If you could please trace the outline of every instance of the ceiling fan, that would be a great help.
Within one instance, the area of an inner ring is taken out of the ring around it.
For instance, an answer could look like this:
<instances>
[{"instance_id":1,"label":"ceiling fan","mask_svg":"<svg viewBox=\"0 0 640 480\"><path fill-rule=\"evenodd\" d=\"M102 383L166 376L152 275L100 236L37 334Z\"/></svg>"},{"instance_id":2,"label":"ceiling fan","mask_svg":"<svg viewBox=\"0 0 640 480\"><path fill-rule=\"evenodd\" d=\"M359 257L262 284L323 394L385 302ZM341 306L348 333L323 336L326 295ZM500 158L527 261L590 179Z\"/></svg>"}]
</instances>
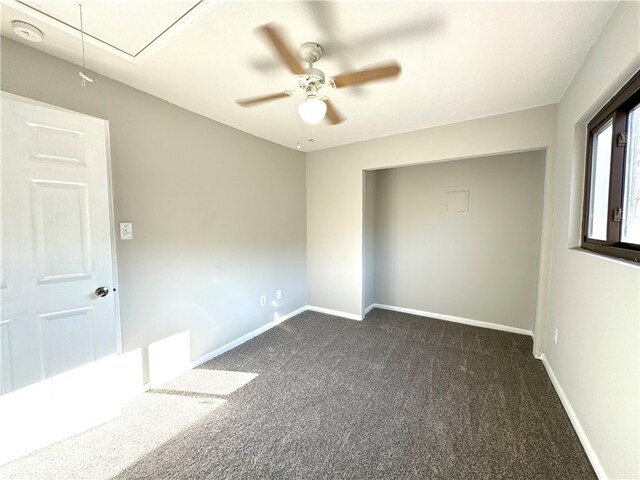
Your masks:
<instances>
[{"instance_id":1,"label":"ceiling fan","mask_svg":"<svg viewBox=\"0 0 640 480\"><path fill-rule=\"evenodd\" d=\"M303 67L300 61L288 47L277 27L272 24L266 24L257 29L272 47L279 60L298 78L298 89L284 91L267 95L239 100L235 101L239 105L244 107L253 106L265 102L295 95L298 91L302 91L304 95L304 101L298 106L298 112L303 121L310 124L316 124L324 119L333 126L342 123L345 119L337 110L327 95L328 88L341 88L365 84L370 82L399 76L401 68L396 61L372 68L347 72L326 78L324 72L313 66L322 58L322 46L314 42L306 42L299 47L299 53L300 59L308 64L307 68Z\"/></svg>"}]
</instances>

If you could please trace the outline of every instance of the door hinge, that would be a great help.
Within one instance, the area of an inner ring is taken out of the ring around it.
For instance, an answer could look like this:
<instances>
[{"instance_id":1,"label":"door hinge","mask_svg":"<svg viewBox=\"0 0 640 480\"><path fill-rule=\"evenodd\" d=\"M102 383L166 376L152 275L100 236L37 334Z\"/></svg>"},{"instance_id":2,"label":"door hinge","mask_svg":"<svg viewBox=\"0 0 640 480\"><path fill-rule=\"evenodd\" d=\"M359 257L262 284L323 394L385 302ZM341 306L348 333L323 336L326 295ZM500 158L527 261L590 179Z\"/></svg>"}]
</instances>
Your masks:
<instances>
[{"instance_id":1,"label":"door hinge","mask_svg":"<svg viewBox=\"0 0 640 480\"><path fill-rule=\"evenodd\" d=\"M622 220L623 214L623 210L620 208L614 208L613 211L613 221L616 222L621 222Z\"/></svg>"},{"instance_id":2,"label":"door hinge","mask_svg":"<svg viewBox=\"0 0 640 480\"><path fill-rule=\"evenodd\" d=\"M627 145L627 136L625 132L619 132L617 135L617 145L618 147L622 147Z\"/></svg>"}]
</instances>

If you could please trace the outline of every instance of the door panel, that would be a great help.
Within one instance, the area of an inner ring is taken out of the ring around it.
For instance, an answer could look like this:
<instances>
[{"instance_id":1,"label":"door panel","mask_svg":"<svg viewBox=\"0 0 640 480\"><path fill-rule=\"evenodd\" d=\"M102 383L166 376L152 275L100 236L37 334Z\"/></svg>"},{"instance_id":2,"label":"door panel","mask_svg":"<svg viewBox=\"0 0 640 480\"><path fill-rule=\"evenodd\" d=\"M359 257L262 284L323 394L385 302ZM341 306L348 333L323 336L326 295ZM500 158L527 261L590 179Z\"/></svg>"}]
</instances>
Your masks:
<instances>
[{"instance_id":1,"label":"door panel","mask_svg":"<svg viewBox=\"0 0 640 480\"><path fill-rule=\"evenodd\" d=\"M31 200L35 241L37 246L36 261L38 283L46 283L87 279L91 278L91 260L89 222L88 188L87 184L32 180L32 196Z\"/></svg>"},{"instance_id":2,"label":"door panel","mask_svg":"<svg viewBox=\"0 0 640 480\"><path fill-rule=\"evenodd\" d=\"M0 321L0 396L13 390L13 382L12 373L9 364L11 356L10 348L9 327L10 319Z\"/></svg>"},{"instance_id":3,"label":"door panel","mask_svg":"<svg viewBox=\"0 0 640 480\"><path fill-rule=\"evenodd\" d=\"M31 138L30 155L32 160L49 161L61 161L80 165L84 165L84 144L83 146L84 133L82 132L57 128L50 126L27 123L31 130L32 140Z\"/></svg>"},{"instance_id":4,"label":"door panel","mask_svg":"<svg viewBox=\"0 0 640 480\"><path fill-rule=\"evenodd\" d=\"M107 123L102 120L2 94L2 222L2 230L0 348L0 462L24 453L109 418L120 408L117 399L108 394L116 377L110 369L119 350L119 325L117 320L108 175ZM111 291L105 298L94 295L95 289L103 285Z\"/></svg>"},{"instance_id":5,"label":"door panel","mask_svg":"<svg viewBox=\"0 0 640 480\"><path fill-rule=\"evenodd\" d=\"M44 373L48 377L52 377L81 366L86 365L95 361L95 357L93 345L95 340L94 335L94 307L86 307L72 310L39 315L43 331L44 357L49 359L45 362L49 370Z\"/></svg>"}]
</instances>

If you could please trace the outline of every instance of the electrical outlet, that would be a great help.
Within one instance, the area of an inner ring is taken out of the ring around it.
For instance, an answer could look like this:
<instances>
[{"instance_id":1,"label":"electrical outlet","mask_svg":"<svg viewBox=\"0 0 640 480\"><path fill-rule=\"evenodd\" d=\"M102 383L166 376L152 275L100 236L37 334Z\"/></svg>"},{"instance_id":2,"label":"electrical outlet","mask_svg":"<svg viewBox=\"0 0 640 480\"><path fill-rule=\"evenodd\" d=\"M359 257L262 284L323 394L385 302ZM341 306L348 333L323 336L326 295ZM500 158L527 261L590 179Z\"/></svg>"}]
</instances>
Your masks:
<instances>
[{"instance_id":1,"label":"electrical outlet","mask_svg":"<svg viewBox=\"0 0 640 480\"><path fill-rule=\"evenodd\" d=\"M260 297L260 305L261 307L266 306L267 303L266 296L264 295Z\"/></svg>"},{"instance_id":2,"label":"electrical outlet","mask_svg":"<svg viewBox=\"0 0 640 480\"><path fill-rule=\"evenodd\" d=\"M557 327L554 331L554 337L553 335L554 343L555 344L557 344L558 340L558 330Z\"/></svg>"},{"instance_id":3,"label":"electrical outlet","mask_svg":"<svg viewBox=\"0 0 640 480\"><path fill-rule=\"evenodd\" d=\"M276 292L276 300L280 300L282 297L282 290L280 289L279 288Z\"/></svg>"}]
</instances>

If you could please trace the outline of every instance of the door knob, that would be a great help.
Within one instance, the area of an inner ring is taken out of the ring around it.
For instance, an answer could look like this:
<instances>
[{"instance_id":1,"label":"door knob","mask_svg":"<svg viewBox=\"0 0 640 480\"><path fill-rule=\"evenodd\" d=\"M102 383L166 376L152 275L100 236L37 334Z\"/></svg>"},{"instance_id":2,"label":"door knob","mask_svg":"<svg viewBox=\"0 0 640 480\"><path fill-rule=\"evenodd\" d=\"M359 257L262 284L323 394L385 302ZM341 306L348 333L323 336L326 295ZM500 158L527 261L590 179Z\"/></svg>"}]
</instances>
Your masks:
<instances>
[{"instance_id":1,"label":"door knob","mask_svg":"<svg viewBox=\"0 0 640 480\"><path fill-rule=\"evenodd\" d=\"M110 290L106 287L98 287L94 292L97 297L104 297L108 295L109 291Z\"/></svg>"}]
</instances>

